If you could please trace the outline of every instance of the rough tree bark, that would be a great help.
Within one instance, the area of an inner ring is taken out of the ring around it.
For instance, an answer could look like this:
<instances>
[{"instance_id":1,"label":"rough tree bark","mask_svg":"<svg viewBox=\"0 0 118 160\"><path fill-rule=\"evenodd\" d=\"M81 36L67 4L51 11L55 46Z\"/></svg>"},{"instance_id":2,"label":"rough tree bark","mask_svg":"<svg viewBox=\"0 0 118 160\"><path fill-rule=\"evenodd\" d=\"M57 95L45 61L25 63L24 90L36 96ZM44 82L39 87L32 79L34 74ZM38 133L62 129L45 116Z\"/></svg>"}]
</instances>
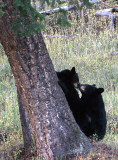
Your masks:
<instances>
[{"instance_id":1,"label":"rough tree bark","mask_svg":"<svg viewBox=\"0 0 118 160\"><path fill-rule=\"evenodd\" d=\"M33 147L33 143L32 139L31 132L28 119L26 113L22 98L22 97L17 89L17 95L19 108L20 118L22 131L24 144L24 148L27 149L31 149Z\"/></svg>"},{"instance_id":2,"label":"rough tree bark","mask_svg":"<svg viewBox=\"0 0 118 160\"><path fill-rule=\"evenodd\" d=\"M4 0L8 4L4 8L5 14L1 17L0 26L0 41L3 46L12 70L15 80L16 86L23 102L32 130L36 147L37 153L40 154L41 159L45 158L48 160L53 160L57 158L61 159L60 157L70 154L82 153L88 151L92 147L88 140L80 130L73 117L72 113L69 108L63 93L60 87L59 88L57 77L46 47L41 33L27 37L23 38L19 36L15 39L13 33L10 28L12 22L14 17L12 13L14 9L13 4L13 0Z\"/></svg>"}]
</instances>

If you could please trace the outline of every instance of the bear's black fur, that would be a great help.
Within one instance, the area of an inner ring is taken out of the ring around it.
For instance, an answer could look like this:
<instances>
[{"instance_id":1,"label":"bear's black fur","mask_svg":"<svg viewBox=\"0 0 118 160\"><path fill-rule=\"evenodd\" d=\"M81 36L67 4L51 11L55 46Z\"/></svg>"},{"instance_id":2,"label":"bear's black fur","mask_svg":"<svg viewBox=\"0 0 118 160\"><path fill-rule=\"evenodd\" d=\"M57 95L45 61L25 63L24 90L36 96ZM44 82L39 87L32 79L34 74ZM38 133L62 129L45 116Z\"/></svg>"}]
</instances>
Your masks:
<instances>
[{"instance_id":1,"label":"bear's black fur","mask_svg":"<svg viewBox=\"0 0 118 160\"><path fill-rule=\"evenodd\" d=\"M98 88L94 85L84 84L80 84L79 87L79 89L82 94L81 100L81 104L79 108L80 108L77 121L81 129L85 134L88 138L89 137L93 138L94 134L96 135L96 140L102 140L106 132L106 126L107 122L105 108L103 100L101 93L105 91L104 90L103 88Z\"/></svg>"},{"instance_id":2,"label":"bear's black fur","mask_svg":"<svg viewBox=\"0 0 118 160\"><path fill-rule=\"evenodd\" d=\"M59 85L60 85L64 93L71 110L77 123L80 127L87 137L89 137L93 138L94 134L96 134L97 135L96 140L102 140L106 132L106 123L107 125L106 114L104 104L101 94L105 90L102 88L97 88L95 87L97 86L93 85L83 84L85 85L79 84L79 79L74 67L70 70L67 69L60 72L55 72L57 73ZM79 89L82 94L82 96L80 100L77 90L74 87L78 88L79 86Z\"/></svg>"},{"instance_id":3,"label":"bear's black fur","mask_svg":"<svg viewBox=\"0 0 118 160\"><path fill-rule=\"evenodd\" d=\"M77 90L76 91L75 87L78 87L79 83L79 80L78 75L75 70L75 67L74 67L70 70L67 69L60 72L56 72L57 74L58 80L59 80L58 82L62 89L64 93L68 103L73 114L75 119L75 121L78 115L77 113L78 113L79 106L80 100Z\"/></svg>"}]
</instances>

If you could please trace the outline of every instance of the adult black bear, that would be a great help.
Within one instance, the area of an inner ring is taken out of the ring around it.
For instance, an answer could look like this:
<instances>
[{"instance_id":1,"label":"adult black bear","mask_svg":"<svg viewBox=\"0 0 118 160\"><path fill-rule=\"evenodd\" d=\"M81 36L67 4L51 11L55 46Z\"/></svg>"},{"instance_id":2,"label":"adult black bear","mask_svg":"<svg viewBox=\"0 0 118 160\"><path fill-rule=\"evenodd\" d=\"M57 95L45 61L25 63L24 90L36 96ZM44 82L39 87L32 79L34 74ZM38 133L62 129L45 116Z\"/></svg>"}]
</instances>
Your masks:
<instances>
[{"instance_id":1,"label":"adult black bear","mask_svg":"<svg viewBox=\"0 0 118 160\"><path fill-rule=\"evenodd\" d=\"M78 115L78 123L82 131L84 132L87 137L92 137L92 139L95 133L96 137L96 140L102 140L106 132L106 128L107 122L105 108L103 100L101 93L105 91L104 90L103 88L98 88L94 85L84 84L80 84L79 87L80 92L81 90L82 95L81 100L80 111Z\"/></svg>"},{"instance_id":2,"label":"adult black bear","mask_svg":"<svg viewBox=\"0 0 118 160\"><path fill-rule=\"evenodd\" d=\"M73 114L76 121L77 121L78 113L79 108L80 100L77 90L76 91L75 87L77 88L79 84L79 80L78 75L75 70L75 67L74 67L70 70L67 69L60 72L56 72L59 80L58 82L62 89L64 93L68 103Z\"/></svg>"}]
</instances>

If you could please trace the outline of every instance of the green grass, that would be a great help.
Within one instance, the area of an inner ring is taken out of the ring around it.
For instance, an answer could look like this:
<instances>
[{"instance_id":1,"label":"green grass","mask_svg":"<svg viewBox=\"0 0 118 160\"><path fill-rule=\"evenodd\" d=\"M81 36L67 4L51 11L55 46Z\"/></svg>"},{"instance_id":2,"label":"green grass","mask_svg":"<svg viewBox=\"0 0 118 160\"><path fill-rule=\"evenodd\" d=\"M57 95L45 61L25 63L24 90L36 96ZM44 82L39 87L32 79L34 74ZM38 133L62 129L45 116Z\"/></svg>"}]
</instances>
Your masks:
<instances>
[{"instance_id":1,"label":"green grass","mask_svg":"<svg viewBox=\"0 0 118 160\"><path fill-rule=\"evenodd\" d=\"M65 69L71 69L74 65L81 81L79 82L84 83L95 84L99 87L104 87L105 91L104 90L103 97L104 101L108 119L108 126L106 135L104 139L103 138L103 143L110 145L114 148L118 148L118 136L117 132L118 126L118 82L118 40L117 31L112 33L109 29L105 29L104 32L97 32L91 29L91 26L88 25L88 28L83 32L83 28L81 24L74 23L71 28L65 29L59 29L59 31L54 34L52 29L49 30L47 35L46 30L43 34L45 42L56 71L59 71ZM9 142L5 143L5 145L0 145L0 149L7 149L10 145L14 146L16 144L23 144L21 133L21 128L20 124L19 111L17 102L17 98L14 79L6 56L5 57L3 49L0 45L0 132L9 132Z\"/></svg>"},{"instance_id":2,"label":"green grass","mask_svg":"<svg viewBox=\"0 0 118 160\"><path fill-rule=\"evenodd\" d=\"M118 81L118 73L117 75L118 67L118 39L117 32L110 32L110 30L105 30L104 32L100 32L97 36L96 34L91 32L91 31L84 33L81 36L81 32L80 29L76 35L72 32L68 34L67 30L66 29L62 31L61 30L60 36L58 32L58 34L51 36L53 35L48 35L48 37L44 34L46 44L51 58L55 68L57 71L65 69L71 69L74 65L76 69L80 79L80 83L96 84L99 87L104 87L105 91L104 90L103 97L104 101L108 119L108 126L106 135L104 139L103 138L103 143L109 144L115 148L118 148L118 117ZM61 36L65 34L65 37ZM51 45L50 43L51 40Z\"/></svg>"},{"instance_id":3,"label":"green grass","mask_svg":"<svg viewBox=\"0 0 118 160\"><path fill-rule=\"evenodd\" d=\"M1 57L0 58L0 131L4 131L7 132L11 131L16 130L18 129L20 125L19 120L19 112L17 102L17 97L16 93L15 84L13 77L12 72L8 63L7 58L5 55Z\"/></svg>"}]
</instances>

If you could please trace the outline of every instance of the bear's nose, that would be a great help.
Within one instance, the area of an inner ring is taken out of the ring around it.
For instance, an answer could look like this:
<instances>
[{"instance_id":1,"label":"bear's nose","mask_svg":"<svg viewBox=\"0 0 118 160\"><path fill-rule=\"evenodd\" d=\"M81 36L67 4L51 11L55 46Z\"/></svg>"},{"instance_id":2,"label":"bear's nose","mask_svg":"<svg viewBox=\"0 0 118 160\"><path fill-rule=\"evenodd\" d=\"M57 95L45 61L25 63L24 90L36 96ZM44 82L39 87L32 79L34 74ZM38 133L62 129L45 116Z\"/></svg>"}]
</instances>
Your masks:
<instances>
[{"instance_id":1,"label":"bear's nose","mask_svg":"<svg viewBox=\"0 0 118 160\"><path fill-rule=\"evenodd\" d=\"M81 90L79 91L84 91L85 90L85 86L80 84L79 89Z\"/></svg>"},{"instance_id":2,"label":"bear's nose","mask_svg":"<svg viewBox=\"0 0 118 160\"><path fill-rule=\"evenodd\" d=\"M77 83L78 82L74 83L74 87L77 88L79 88L79 82Z\"/></svg>"}]
</instances>

